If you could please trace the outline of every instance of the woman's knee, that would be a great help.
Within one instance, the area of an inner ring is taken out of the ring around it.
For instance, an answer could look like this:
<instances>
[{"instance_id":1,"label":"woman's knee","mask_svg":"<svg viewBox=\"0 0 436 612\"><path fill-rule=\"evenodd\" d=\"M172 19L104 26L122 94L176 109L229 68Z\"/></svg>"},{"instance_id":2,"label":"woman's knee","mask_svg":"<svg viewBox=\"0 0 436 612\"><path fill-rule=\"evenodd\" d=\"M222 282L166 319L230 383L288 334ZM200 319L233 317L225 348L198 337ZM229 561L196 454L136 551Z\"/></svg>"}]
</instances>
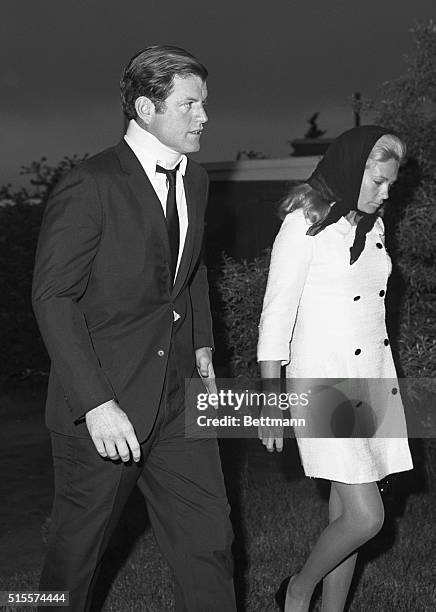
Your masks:
<instances>
[{"instance_id":1,"label":"woman's knee","mask_svg":"<svg viewBox=\"0 0 436 612\"><path fill-rule=\"evenodd\" d=\"M359 490L359 494L348 497L344 504L344 512L343 516L347 521L354 532L360 534L362 540L366 540L376 535L382 527L384 522L384 507L377 488L374 492L373 488L365 488L364 492Z\"/></svg>"},{"instance_id":2,"label":"woman's knee","mask_svg":"<svg viewBox=\"0 0 436 612\"><path fill-rule=\"evenodd\" d=\"M360 528L364 534L369 538L375 536L381 529L383 525L384 521L384 512L383 505L381 504L376 508L366 508L361 514L359 518Z\"/></svg>"}]
</instances>

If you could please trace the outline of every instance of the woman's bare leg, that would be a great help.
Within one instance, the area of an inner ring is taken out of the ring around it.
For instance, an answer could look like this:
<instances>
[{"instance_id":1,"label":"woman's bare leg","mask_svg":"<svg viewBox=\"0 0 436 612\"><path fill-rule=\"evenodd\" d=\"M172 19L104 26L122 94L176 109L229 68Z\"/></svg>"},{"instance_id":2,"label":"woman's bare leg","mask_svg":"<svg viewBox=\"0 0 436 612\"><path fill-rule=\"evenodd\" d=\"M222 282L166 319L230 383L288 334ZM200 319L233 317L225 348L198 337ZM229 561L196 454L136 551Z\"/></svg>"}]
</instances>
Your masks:
<instances>
[{"instance_id":1,"label":"woman's bare leg","mask_svg":"<svg viewBox=\"0 0 436 612\"><path fill-rule=\"evenodd\" d=\"M344 608L354 572L357 556L357 552L352 554L324 577L322 593L322 612L335 612ZM336 483L332 482L331 487L329 503L329 519L330 523L337 519L343 512L343 508L341 500L336 488Z\"/></svg>"},{"instance_id":2,"label":"woman's bare leg","mask_svg":"<svg viewBox=\"0 0 436 612\"><path fill-rule=\"evenodd\" d=\"M318 582L352 554L359 547L375 535L381 528L384 518L384 509L376 483L354 484L347 484L335 482L334 487L339 499L342 511L340 515L329 524L321 534L302 569L292 581L287 593L285 612L307 612L313 592ZM340 593L339 600L343 600L344 594ZM341 608L334 608L335 612L340 612Z\"/></svg>"}]
</instances>

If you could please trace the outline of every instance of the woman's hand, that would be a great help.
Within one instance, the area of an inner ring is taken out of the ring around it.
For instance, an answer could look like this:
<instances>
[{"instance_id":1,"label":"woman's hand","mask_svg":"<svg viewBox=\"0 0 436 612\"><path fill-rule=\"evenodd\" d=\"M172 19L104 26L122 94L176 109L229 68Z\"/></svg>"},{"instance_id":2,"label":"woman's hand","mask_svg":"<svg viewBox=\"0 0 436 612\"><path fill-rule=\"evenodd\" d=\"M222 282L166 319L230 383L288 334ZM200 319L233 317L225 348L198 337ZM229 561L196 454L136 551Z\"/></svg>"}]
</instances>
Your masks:
<instances>
[{"instance_id":1,"label":"woman's hand","mask_svg":"<svg viewBox=\"0 0 436 612\"><path fill-rule=\"evenodd\" d=\"M258 436L269 452L274 452L274 447L280 453L283 448L283 423L284 412L280 407L279 399L280 385L281 361L260 361L261 376L263 380L263 391L267 399L260 412L261 423L258 428Z\"/></svg>"},{"instance_id":2,"label":"woman's hand","mask_svg":"<svg viewBox=\"0 0 436 612\"><path fill-rule=\"evenodd\" d=\"M260 415L261 423L258 428L258 435L268 452L274 452L274 446L277 452L282 452L283 448L283 424L284 412L278 405L264 405L261 410Z\"/></svg>"}]
</instances>

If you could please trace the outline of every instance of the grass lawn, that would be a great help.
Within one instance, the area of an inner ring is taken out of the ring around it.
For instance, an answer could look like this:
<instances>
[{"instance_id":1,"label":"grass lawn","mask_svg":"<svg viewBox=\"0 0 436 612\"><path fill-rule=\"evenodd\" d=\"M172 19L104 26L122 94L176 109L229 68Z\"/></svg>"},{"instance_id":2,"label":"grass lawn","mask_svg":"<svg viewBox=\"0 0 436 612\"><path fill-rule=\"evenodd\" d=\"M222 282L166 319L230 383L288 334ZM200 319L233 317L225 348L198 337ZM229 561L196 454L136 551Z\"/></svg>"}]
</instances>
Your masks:
<instances>
[{"instance_id":1,"label":"grass lawn","mask_svg":"<svg viewBox=\"0 0 436 612\"><path fill-rule=\"evenodd\" d=\"M241 612L274 612L273 593L284 576L298 570L327 520L327 490L323 482L304 478L298 464L294 442L289 442L282 456L268 455L257 441L249 441L246 455L236 440L223 443L223 465L228 478L229 495L232 503L235 533L236 587ZM436 592L434 584L434 522L436 502L436 489L434 479L430 488L419 471L397 481L395 498L386 497L387 520L381 533L362 550L350 599L349 611L429 612L436 610ZM100 601L107 595L104 610L108 612L160 612L172 609L172 581L170 572L160 554L149 527L143 518L145 506L139 492L134 492L106 557L99 591ZM36 588L39 568L0 580L0 590L30 590ZM319 591L315 596L313 610L319 610Z\"/></svg>"}]
</instances>

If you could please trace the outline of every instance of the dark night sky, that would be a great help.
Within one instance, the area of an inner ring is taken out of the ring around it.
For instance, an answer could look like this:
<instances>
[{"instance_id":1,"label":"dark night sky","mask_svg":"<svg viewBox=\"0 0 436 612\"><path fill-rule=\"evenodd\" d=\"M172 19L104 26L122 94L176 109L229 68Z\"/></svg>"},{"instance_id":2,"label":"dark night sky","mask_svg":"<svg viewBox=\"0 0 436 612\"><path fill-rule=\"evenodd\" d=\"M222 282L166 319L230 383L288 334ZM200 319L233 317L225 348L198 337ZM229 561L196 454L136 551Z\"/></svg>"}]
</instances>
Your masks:
<instances>
[{"instance_id":1,"label":"dark night sky","mask_svg":"<svg viewBox=\"0 0 436 612\"><path fill-rule=\"evenodd\" d=\"M404 72L403 55L411 50L412 39L409 30L416 20L427 21L435 13L432 0L272 0L266 2L239 0L165 2L154 0L3 0L0 45L2 52L2 73L0 77L0 97L2 160L0 171L0 184L17 181L19 166L45 155L54 163L65 155L92 153L117 141L122 133L122 119L118 98L118 81L122 69L132 55L147 44L166 43L185 47L196 55L209 69L209 122L202 138L202 152L196 157L202 161L234 159L239 149L255 149L274 157L286 156L291 151L286 140L302 136L307 129L306 120L314 111L320 111L319 125L332 137L353 124L348 98L354 90L369 96L374 94L378 85Z\"/></svg>"}]
</instances>

